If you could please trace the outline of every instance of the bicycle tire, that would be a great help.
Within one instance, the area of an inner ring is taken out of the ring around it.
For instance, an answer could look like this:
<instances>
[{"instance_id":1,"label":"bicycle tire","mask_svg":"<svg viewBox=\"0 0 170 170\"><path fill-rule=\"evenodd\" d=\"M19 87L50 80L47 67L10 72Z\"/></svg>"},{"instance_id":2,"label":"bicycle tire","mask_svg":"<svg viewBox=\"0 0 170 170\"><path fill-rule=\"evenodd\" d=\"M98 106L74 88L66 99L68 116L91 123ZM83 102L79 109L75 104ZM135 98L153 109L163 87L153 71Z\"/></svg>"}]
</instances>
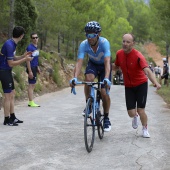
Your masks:
<instances>
[{"instance_id":1,"label":"bicycle tire","mask_svg":"<svg viewBox=\"0 0 170 170\"><path fill-rule=\"evenodd\" d=\"M97 114L98 119L97 117L98 121L97 127L98 133L98 135L99 139L103 139L104 135L104 117L105 116L101 115L100 110Z\"/></svg>"},{"instance_id":2,"label":"bicycle tire","mask_svg":"<svg viewBox=\"0 0 170 170\"><path fill-rule=\"evenodd\" d=\"M91 152L93 147L95 135L95 128L93 116L93 113L90 113L91 111L93 112L93 102L91 98L90 98L87 100L85 112L84 123L84 137L85 145L87 152Z\"/></svg>"},{"instance_id":3,"label":"bicycle tire","mask_svg":"<svg viewBox=\"0 0 170 170\"><path fill-rule=\"evenodd\" d=\"M96 99L99 107L97 112L96 115L96 120L98 135L99 139L103 139L104 133L104 115L101 114L100 106L100 102L102 98L101 97L101 92L99 91L97 91L97 94ZM100 85L98 85L98 88L100 88Z\"/></svg>"}]
</instances>

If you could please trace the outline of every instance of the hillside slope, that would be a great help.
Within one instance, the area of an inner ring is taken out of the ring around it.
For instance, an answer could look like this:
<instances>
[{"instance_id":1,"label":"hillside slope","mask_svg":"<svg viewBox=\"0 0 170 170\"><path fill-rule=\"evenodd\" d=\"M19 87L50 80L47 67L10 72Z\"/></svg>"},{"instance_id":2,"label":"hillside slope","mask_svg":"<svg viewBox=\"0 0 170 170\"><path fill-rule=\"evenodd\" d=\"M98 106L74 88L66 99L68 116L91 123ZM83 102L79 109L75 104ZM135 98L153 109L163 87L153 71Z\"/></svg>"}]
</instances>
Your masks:
<instances>
[{"instance_id":1,"label":"hillside slope","mask_svg":"<svg viewBox=\"0 0 170 170\"><path fill-rule=\"evenodd\" d=\"M163 56L159 53L158 48L155 44L151 43L148 43L144 45L144 47L146 51L147 52L149 57L153 58L153 59L157 65L160 65L158 66L163 67L162 57L163 58L167 56Z\"/></svg>"}]
</instances>

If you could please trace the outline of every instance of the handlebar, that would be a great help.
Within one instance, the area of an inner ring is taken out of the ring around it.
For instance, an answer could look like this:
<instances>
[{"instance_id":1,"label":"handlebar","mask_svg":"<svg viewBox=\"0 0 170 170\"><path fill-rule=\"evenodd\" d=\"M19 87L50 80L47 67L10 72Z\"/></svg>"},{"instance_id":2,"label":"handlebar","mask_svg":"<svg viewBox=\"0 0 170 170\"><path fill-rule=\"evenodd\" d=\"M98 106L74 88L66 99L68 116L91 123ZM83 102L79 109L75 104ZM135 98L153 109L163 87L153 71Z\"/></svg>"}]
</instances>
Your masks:
<instances>
[{"instance_id":1,"label":"handlebar","mask_svg":"<svg viewBox=\"0 0 170 170\"><path fill-rule=\"evenodd\" d=\"M85 84L89 86L93 86L98 84L102 84L107 85L107 81L104 81L104 83L102 82L84 82L86 81L78 82L80 81L76 82L76 83L75 85L75 80L73 80L72 83L73 87L71 89L71 94L72 92L75 96L76 95L75 86L76 85ZM105 87L106 93L108 96L109 94L109 89Z\"/></svg>"}]
</instances>

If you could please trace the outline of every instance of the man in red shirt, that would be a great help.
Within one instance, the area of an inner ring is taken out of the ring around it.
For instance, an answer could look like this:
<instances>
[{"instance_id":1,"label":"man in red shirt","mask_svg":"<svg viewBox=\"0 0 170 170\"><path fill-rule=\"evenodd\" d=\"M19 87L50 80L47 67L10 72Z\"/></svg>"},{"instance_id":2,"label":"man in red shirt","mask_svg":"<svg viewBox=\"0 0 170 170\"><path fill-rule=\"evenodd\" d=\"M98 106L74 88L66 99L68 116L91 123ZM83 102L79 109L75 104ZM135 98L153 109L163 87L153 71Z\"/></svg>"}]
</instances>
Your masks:
<instances>
[{"instance_id":1,"label":"man in red shirt","mask_svg":"<svg viewBox=\"0 0 170 170\"><path fill-rule=\"evenodd\" d=\"M112 69L116 70L120 67L123 73L124 80L125 90L126 105L129 116L133 118L132 122L132 126L135 130L138 126L138 116L140 116L140 119L143 127L142 131L143 133L143 137L148 138L150 137L150 135L147 128L147 116L145 112L145 108L147 97L148 82L148 78L149 78L156 88L160 90L161 86L157 81L155 77L149 68L144 56L138 51L135 49L133 47L135 43L135 39L133 35L129 33L123 35L122 48L121 50L117 51L116 55L116 59L112 66ZM137 105L137 110L136 107L136 103Z\"/></svg>"}]
</instances>

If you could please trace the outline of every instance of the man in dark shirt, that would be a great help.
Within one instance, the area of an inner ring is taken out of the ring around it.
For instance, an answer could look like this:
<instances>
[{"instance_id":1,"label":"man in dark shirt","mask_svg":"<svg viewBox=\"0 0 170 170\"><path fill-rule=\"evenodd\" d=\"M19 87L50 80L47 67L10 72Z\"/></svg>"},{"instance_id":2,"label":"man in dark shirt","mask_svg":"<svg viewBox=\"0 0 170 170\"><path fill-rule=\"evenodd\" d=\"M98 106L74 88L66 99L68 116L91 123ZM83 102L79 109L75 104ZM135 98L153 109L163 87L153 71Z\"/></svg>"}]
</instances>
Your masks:
<instances>
[{"instance_id":1,"label":"man in dark shirt","mask_svg":"<svg viewBox=\"0 0 170 170\"><path fill-rule=\"evenodd\" d=\"M2 86L2 87L4 94L4 117L5 115L4 121L4 125L15 126L19 125L18 124L18 123L22 123L24 122L18 119L17 119L14 113L14 102L15 92L14 81L12 75L12 67L20 64L27 61L31 61L33 59L29 56L33 53L29 52L27 52L22 55L17 57L15 54L16 54L16 47L18 42L21 41L24 36L24 28L20 26L16 26L13 30L13 34L12 38L7 40L3 45L1 50L0 59L0 79Z\"/></svg>"}]
</instances>

